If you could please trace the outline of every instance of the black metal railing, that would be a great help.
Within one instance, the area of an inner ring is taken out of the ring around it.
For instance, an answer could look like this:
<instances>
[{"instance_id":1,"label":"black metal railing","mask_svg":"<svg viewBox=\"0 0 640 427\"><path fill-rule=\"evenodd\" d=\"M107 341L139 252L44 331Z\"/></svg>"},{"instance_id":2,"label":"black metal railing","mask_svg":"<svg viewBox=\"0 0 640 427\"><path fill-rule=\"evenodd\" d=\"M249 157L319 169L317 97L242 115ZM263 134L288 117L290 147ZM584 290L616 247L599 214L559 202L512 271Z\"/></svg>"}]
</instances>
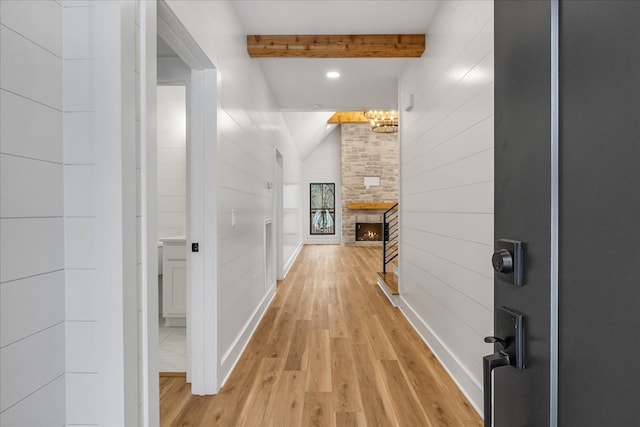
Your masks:
<instances>
[{"instance_id":1,"label":"black metal railing","mask_svg":"<svg viewBox=\"0 0 640 427\"><path fill-rule=\"evenodd\" d=\"M383 225L383 273L386 273L386 265L398 256L399 230L399 214L398 203L395 204L384 213L382 227Z\"/></svg>"}]
</instances>

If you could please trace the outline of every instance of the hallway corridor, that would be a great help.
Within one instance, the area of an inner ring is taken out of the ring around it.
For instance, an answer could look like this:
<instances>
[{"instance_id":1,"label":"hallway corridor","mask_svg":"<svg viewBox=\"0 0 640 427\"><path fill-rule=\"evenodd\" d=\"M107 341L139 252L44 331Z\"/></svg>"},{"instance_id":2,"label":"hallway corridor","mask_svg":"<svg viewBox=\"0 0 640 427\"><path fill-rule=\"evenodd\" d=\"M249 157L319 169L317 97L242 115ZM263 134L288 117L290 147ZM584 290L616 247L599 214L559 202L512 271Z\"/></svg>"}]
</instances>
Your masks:
<instances>
[{"instance_id":1,"label":"hallway corridor","mask_svg":"<svg viewBox=\"0 0 640 427\"><path fill-rule=\"evenodd\" d=\"M161 426L399 426L404 427L481 426L481 419L398 309L392 307L376 284L375 271L380 270L381 248L319 245L304 247L287 278L279 284L276 296L232 374L217 396L192 396L188 385L179 377L160 377Z\"/></svg>"}]
</instances>

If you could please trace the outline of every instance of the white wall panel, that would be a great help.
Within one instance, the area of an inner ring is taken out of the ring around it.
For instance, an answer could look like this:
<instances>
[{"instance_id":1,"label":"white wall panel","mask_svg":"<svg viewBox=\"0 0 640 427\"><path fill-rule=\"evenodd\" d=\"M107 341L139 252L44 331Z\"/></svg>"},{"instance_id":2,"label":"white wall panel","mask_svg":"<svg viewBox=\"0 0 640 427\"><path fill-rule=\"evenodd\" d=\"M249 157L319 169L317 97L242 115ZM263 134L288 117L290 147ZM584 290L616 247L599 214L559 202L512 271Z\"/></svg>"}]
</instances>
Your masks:
<instances>
[{"instance_id":1,"label":"white wall panel","mask_svg":"<svg viewBox=\"0 0 640 427\"><path fill-rule=\"evenodd\" d=\"M482 327L491 323L493 314L492 310L480 305L474 300L468 297L455 287L437 278L428 271L423 266L409 262L405 262L402 273L408 277L421 277L422 281L418 286L427 294L429 299L433 299L451 312L451 316L455 318L455 322L462 322L476 331L478 335L490 333L492 329L485 329Z\"/></svg>"},{"instance_id":2,"label":"white wall panel","mask_svg":"<svg viewBox=\"0 0 640 427\"><path fill-rule=\"evenodd\" d=\"M408 229L406 235L401 236L403 240L402 244L418 248L451 260L457 264L483 275L492 276L493 270L490 263L485 262L488 256L489 261L493 252L492 245L473 242L447 236Z\"/></svg>"},{"instance_id":3,"label":"white wall panel","mask_svg":"<svg viewBox=\"0 0 640 427\"><path fill-rule=\"evenodd\" d=\"M313 150L303 162L303 185L302 192L303 196L300 207L301 213L304 241L308 244L326 243L335 244L341 244L342 216L340 191L341 185L341 136L340 127L338 126ZM309 213L310 211L310 183L336 183L336 195L335 226L336 234L326 236L310 235Z\"/></svg>"},{"instance_id":4,"label":"white wall panel","mask_svg":"<svg viewBox=\"0 0 640 427\"><path fill-rule=\"evenodd\" d=\"M63 159L62 131L63 127L62 113L58 110L33 101L4 90L0 90L0 115L2 123L0 130L0 152L8 154L60 163Z\"/></svg>"},{"instance_id":5,"label":"white wall panel","mask_svg":"<svg viewBox=\"0 0 640 427\"><path fill-rule=\"evenodd\" d=\"M186 151L184 147L180 148L162 148L158 150L158 164L171 164L182 165L186 164Z\"/></svg>"},{"instance_id":6,"label":"white wall panel","mask_svg":"<svg viewBox=\"0 0 640 427\"><path fill-rule=\"evenodd\" d=\"M403 216L403 226L408 229L434 234L443 235L458 239L472 242L483 243L490 241L493 237L493 214L481 214L474 212L467 213L441 212L424 212L406 211Z\"/></svg>"},{"instance_id":7,"label":"white wall panel","mask_svg":"<svg viewBox=\"0 0 640 427\"><path fill-rule=\"evenodd\" d=\"M232 189L250 194L261 195L268 196L268 191L266 186L268 175L261 177L237 168L233 165L225 164L222 167L222 172L221 187Z\"/></svg>"},{"instance_id":8,"label":"white wall panel","mask_svg":"<svg viewBox=\"0 0 640 427\"><path fill-rule=\"evenodd\" d=\"M93 164L95 160L93 154L93 146L91 142L91 130L90 125L92 112L66 112L64 115L64 163L68 165L73 164Z\"/></svg>"},{"instance_id":9,"label":"white wall panel","mask_svg":"<svg viewBox=\"0 0 640 427\"><path fill-rule=\"evenodd\" d=\"M66 317L67 321L93 321L97 320L97 315L96 311L97 303L97 279L96 271L92 269L83 269L79 270L67 269L66 274Z\"/></svg>"},{"instance_id":10,"label":"white wall panel","mask_svg":"<svg viewBox=\"0 0 640 427\"><path fill-rule=\"evenodd\" d=\"M0 219L0 235L2 235L0 257L0 282L4 282L64 269L64 252L61 244L64 240L64 227L62 218L16 218L14 219Z\"/></svg>"},{"instance_id":11,"label":"white wall panel","mask_svg":"<svg viewBox=\"0 0 640 427\"><path fill-rule=\"evenodd\" d=\"M88 37L89 31L90 8L86 7L68 7L65 5L64 15L63 38L63 52L64 58L85 59L92 57L90 44L91 38Z\"/></svg>"},{"instance_id":12,"label":"white wall panel","mask_svg":"<svg viewBox=\"0 0 640 427\"><path fill-rule=\"evenodd\" d=\"M487 150L492 148L493 134L493 117L489 114L486 118L475 125L462 131L451 138L431 147L426 151L408 161L406 167L403 171L403 175L407 177L412 177L416 175L454 162L475 153Z\"/></svg>"},{"instance_id":13,"label":"white wall panel","mask_svg":"<svg viewBox=\"0 0 640 427\"><path fill-rule=\"evenodd\" d=\"M413 247L405 253L404 261L412 263L425 271L425 273L445 283L450 287L454 288L462 294L472 299L489 310L493 310L492 301L493 277L478 273L456 263L451 260L421 249Z\"/></svg>"},{"instance_id":14,"label":"white wall panel","mask_svg":"<svg viewBox=\"0 0 640 427\"><path fill-rule=\"evenodd\" d=\"M64 209L66 216L95 216L95 209L93 205L93 191L94 189L93 176L94 165L65 165L64 170L65 193L64 196Z\"/></svg>"},{"instance_id":15,"label":"white wall panel","mask_svg":"<svg viewBox=\"0 0 640 427\"><path fill-rule=\"evenodd\" d=\"M62 110L62 62L58 56L33 43L28 39L6 27L2 26L0 30L0 86L5 89L59 110Z\"/></svg>"},{"instance_id":16,"label":"white wall panel","mask_svg":"<svg viewBox=\"0 0 640 427\"><path fill-rule=\"evenodd\" d=\"M26 337L32 335L63 321L65 317L64 308L64 271L58 271L52 273L40 275L20 280L4 283L0 287L0 348Z\"/></svg>"},{"instance_id":17,"label":"white wall panel","mask_svg":"<svg viewBox=\"0 0 640 427\"><path fill-rule=\"evenodd\" d=\"M186 183L184 179L180 180L170 180L164 179L159 176L158 181L158 196L181 196L185 194Z\"/></svg>"},{"instance_id":18,"label":"white wall panel","mask_svg":"<svg viewBox=\"0 0 640 427\"><path fill-rule=\"evenodd\" d=\"M96 250L98 244L95 239L96 218L79 218L69 217L65 219L65 243L66 267L72 269L84 269L88 268L92 269L96 267Z\"/></svg>"},{"instance_id":19,"label":"white wall panel","mask_svg":"<svg viewBox=\"0 0 640 427\"><path fill-rule=\"evenodd\" d=\"M423 77L427 81L431 77L428 90L429 96L422 92L415 99L416 105L407 136L412 137L425 132L431 127L466 102L469 96L470 82L475 84L479 81L491 82L491 76L486 73L486 64L494 58L491 50L493 46L492 27L487 20L478 35L471 41L457 57L443 56L444 60L448 59L452 62L442 61L424 71ZM427 64L433 65L429 57ZM436 105L443 109L432 109ZM480 86L472 90L480 90Z\"/></svg>"},{"instance_id":20,"label":"white wall panel","mask_svg":"<svg viewBox=\"0 0 640 427\"><path fill-rule=\"evenodd\" d=\"M158 130L158 147L160 152L165 148L184 148L185 144L185 135L184 130L164 130L162 131Z\"/></svg>"},{"instance_id":21,"label":"white wall panel","mask_svg":"<svg viewBox=\"0 0 640 427\"><path fill-rule=\"evenodd\" d=\"M157 225L159 238L186 234L186 111L186 97L185 86L157 86L157 117L158 127L157 131L158 147L157 152L158 174Z\"/></svg>"},{"instance_id":22,"label":"white wall panel","mask_svg":"<svg viewBox=\"0 0 640 427\"><path fill-rule=\"evenodd\" d=\"M493 181L484 181L486 182L475 183L459 186L420 192L406 195L404 202L414 210L421 212L431 212L435 210L449 212L468 212L489 213L493 212Z\"/></svg>"},{"instance_id":23,"label":"white wall panel","mask_svg":"<svg viewBox=\"0 0 640 427\"><path fill-rule=\"evenodd\" d=\"M158 211L163 212L178 212L183 211L186 204L185 196L158 196Z\"/></svg>"},{"instance_id":24,"label":"white wall panel","mask_svg":"<svg viewBox=\"0 0 640 427\"><path fill-rule=\"evenodd\" d=\"M2 154L0 158L0 189L2 196L2 205L0 209L0 216L4 218L13 217L33 217L62 216L63 187L62 182L62 164L34 160Z\"/></svg>"},{"instance_id":25,"label":"white wall panel","mask_svg":"<svg viewBox=\"0 0 640 427\"><path fill-rule=\"evenodd\" d=\"M60 377L55 380L45 385L30 395L28 399L23 400L13 406L0 414L0 425L5 426L37 427L48 426L64 426L66 423L65 400L65 377Z\"/></svg>"},{"instance_id":26,"label":"white wall panel","mask_svg":"<svg viewBox=\"0 0 640 427\"><path fill-rule=\"evenodd\" d=\"M399 82L401 100L414 95L414 109L410 112L401 111L401 142L400 157L401 189L400 204L401 214L400 281L401 307L479 411L482 405L482 356L492 350L481 338L491 333L493 326L493 274L490 262L493 244L493 6L491 1L449 1L442 4L428 34L428 49L420 60L406 68Z\"/></svg>"},{"instance_id":27,"label":"white wall panel","mask_svg":"<svg viewBox=\"0 0 640 427\"><path fill-rule=\"evenodd\" d=\"M65 299L63 198L64 190L63 174L62 59L62 5L54 1L1 1L0 6L0 133L1 170L0 185L0 302L1 321L0 356L0 425L22 426L65 425L64 328Z\"/></svg>"},{"instance_id":28,"label":"white wall panel","mask_svg":"<svg viewBox=\"0 0 640 427\"><path fill-rule=\"evenodd\" d=\"M417 192L449 188L478 183L492 180L493 174L493 149L489 149L476 154L472 154L446 166L425 171L421 174L414 177L408 177L403 179L402 185L406 194L413 194Z\"/></svg>"},{"instance_id":29,"label":"white wall panel","mask_svg":"<svg viewBox=\"0 0 640 427\"><path fill-rule=\"evenodd\" d=\"M66 328L66 371L72 373L96 373L98 370L96 355L96 345L97 333L96 322L84 322L68 321Z\"/></svg>"},{"instance_id":30,"label":"white wall panel","mask_svg":"<svg viewBox=\"0 0 640 427\"><path fill-rule=\"evenodd\" d=\"M64 65L63 80L64 84L63 107L65 112L87 111L91 111L91 72L92 62L84 59L71 59L65 58Z\"/></svg>"},{"instance_id":31,"label":"white wall panel","mask_svg":"<svg viewBox=\"0 0 640 427\"><path fill-rule=\"evenodd\" d=\"M185 179L186 169L186 165L183 163L163 163L158 165L158 170L159 176L162 180L181 181Z\"/></svg>"},{"instance_id":32,"label":"white wall panel","mask_svg":"<svg viewBox=\"0 0 640 427\"><path fill-rule=\"evenodd\" d=\"M263 247L256 247L248 253L246 258L237 258L221 266L221 270L220 273L228 280L221 284L220 292L224 292L226 288L235 286L237 282L241 280L242 277L248 274L250 269L246 266L260 266L263 261Z\"/></svg>"},{"instance_id":33,"label":"white wall panel","mask_svg":"<svg viewBox=\"0 0 640 427\"><path fill-rule=\"evenodd\" d=\"M78 420L75 414L82 409L75 406L77 402L68 400L83 394L85 409L97 409L88 400L97 398L94 393L90 393L81 384L95 379L98 369L96 352L98 305L97 297L98 283L96 252L100 252L100 243L96 242L96 217L99 213L96 207L96 161L102 160L94 157L94 143L92 139L92 123L94 119L93 90L93 73L95 65L91 43L91 29L92 9L86 2L66 2L64 10L63 48L64 64L63 72L64 90L63 96L64 122L64 186L66 290L66 329L67 425L95 423L98 418L97 412Z\"/></svg>"},{"instance_id":34,"label":"white wall panel","mask_svg":"<svg viewBox=\"0 0 640 427\"><path fill-rule=\"evenodd\" d=\"M100 410L99 402L101 397L98 385L98 374L83 374L67 373L67 425L96 425L96 417Z\"/></svg>"},{"instance_id":35,"label":"white wall panel","mask_svg":"<svg viewBox=\"0 0 640 427\"><path fill-rule=\"evenodd\" d=\"M62 57L62 8L59 4L52 0L21 1L15 0L3 0L0 4L0 12L3 24L59 57Z\"/></svg>"},{"instance_id":36,"label":"white wall panel","mask_svg":"<svg viewBox=\"0 0 640 427\"><path fill-rule=\"evenodd\" d=\"M477 92L477 87L471 84L470 91L470 96L464 104L452 111L445 117L437 122L424 133L416 137L412 144L406 144L403 148L406 152L407 158L413 158L434 147L444 142L493 115L493 85L483 85L483 89ZM404 141L411 141L411 139L407 139Z\"/></svg>"},{"instance_id":37,"label":"white wall panel","mask_svg":"<svg viewBox=\"0 0 640 427\"><path fill-rule=\"evenodd\" d=\"M27 337L13 344L0 349L0 375L3 379L0 383L0 411L3 411L36 391L44 385L64 375L65 368L64 353L51 350L58 347L64 340L64 322L59 323L38 334Z\"/></svg>"}]
</instances>

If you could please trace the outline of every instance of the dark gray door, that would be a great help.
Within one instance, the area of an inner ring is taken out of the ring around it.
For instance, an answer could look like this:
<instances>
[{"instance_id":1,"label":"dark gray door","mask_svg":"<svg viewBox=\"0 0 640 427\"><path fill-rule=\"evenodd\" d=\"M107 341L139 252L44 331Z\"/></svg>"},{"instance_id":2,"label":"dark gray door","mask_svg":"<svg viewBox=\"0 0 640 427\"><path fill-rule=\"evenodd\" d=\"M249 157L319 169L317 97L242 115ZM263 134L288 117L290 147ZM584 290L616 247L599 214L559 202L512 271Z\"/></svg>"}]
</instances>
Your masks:
<instances>
[{"instance_id":1,"label":"dark gray door","mask_svg":"<svg viewBox=\"0 0 640 427\"><path fill-rule=\"evenodd\" d=\"M523 314L525 334L525 370L519 370L513 367L503 367L494 371L495 425L502 427L531 426L546 426L549 421L550 336L551 218L551 60L551 9L549 1L497 1L494 6L495 24L495 238L516 240L524 243L523 274L523 286L515 286L497 278L494 284L494 308L505 307Z\"/></svg>"},{"instance_id":2,"label":"dark gray door","mask_svg":"<svg viewBox=\"0 0 640 427\"><path fill-rule=\"evenodd\" d=\"M558 417L560 426L640 426L640 0L627 1L568 1L560 3L560 159L559 346Z\"/></svg>"},{"instance_id":3,"label":"dark gray door","mask_svg":"<svg viewBox=\"0 0 640 427\"><path fill-rule=\"evenodd\" d=\"M495 238L523 241L523 286L514 286L497 273L494 288L496 314L502 307L523 314L525 369L507 366L494 370L494 425L499 427L540 426L640 426L640 226L640 1L561 1L495 1ZM496 344L495 352L504 351L502 344Z\"/></svg>"}]
</instances>

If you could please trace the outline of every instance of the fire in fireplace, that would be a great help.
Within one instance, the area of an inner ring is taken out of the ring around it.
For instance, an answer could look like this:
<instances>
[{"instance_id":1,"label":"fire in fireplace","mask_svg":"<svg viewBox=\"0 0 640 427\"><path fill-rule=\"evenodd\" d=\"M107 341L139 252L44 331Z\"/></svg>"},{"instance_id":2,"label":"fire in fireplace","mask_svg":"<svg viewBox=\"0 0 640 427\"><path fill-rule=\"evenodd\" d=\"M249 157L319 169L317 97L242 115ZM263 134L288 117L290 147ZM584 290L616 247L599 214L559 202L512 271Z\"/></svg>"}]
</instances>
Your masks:
<instances>
[{"instance_id":1,"label":"fire in fireplace","mask_svg":"<svg viewBox=\"0 0 640 427\"><path fill-rule=\"evenodd\" d=\"M356 223L356 227L355 232L356 241L382 241L382 223Z\"/></svg>"}]
</instances>

